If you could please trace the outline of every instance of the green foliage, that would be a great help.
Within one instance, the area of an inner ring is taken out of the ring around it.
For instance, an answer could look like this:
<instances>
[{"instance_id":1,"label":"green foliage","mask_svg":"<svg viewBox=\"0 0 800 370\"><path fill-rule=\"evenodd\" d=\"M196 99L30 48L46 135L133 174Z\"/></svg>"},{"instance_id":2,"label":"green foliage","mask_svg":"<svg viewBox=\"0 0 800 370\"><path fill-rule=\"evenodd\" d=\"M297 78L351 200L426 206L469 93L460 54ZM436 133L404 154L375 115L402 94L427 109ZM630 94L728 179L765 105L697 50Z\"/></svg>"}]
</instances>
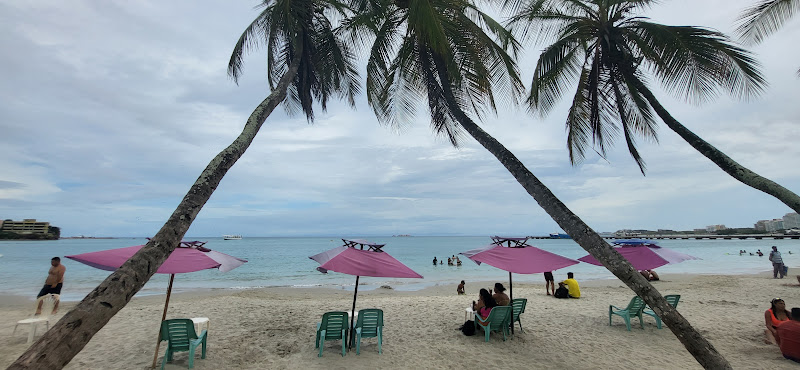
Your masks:
<instances>
[{"instance_id":1,"label":"green foliage","mask_svg":"<svg viewBox=\"0 0 800 370\"><path fill-rule=\"evenodd\" d=\"M59 235L50 233L44 234L19 234L12 232L4 231L0 231L0 240L55 240L59 239Z\"/></svg>"},{"instance_id":2,"label":"green foliage","mask_svg":"<svg viewBox=\"0 0 800 370\"><path fill-rule=\"evenodd\" d=\"M258 6L264 9L245 30L236 43L229 62L228 71L230 77L237 82L242 73L244 55L256 49L262 44L267 48L267 75L270 88L274 90L277 82L287 71L298 50L300 50L300 67L288 91L285 106L290 113L301 109L309 121L314 121L313 104L318 103L324 111L328 100L333 95L338 95L347 99L351 105L355 106L355 96L359 93L360 87L354 53L348 43L342 40L329 17L345 17L350 13L347 5L336 0L265 0Z\"/></svg>"},{"instance_id":3,"label":"green foliage","mask_svg":"<svg viewBox=\"0 0 800 370\"><path fill-rule=\"evenodd\" d=\"M379 121L392 126L399 126L412 121L418 101L427 100L433 130L447 139L456 147L462 132L458 116L470 113L479 118L488 111L495 112L498 107L494 90L499 89L515 104L524 91L512 55L518 51L519 45L510 32L468 0L414 0L402 1L380 0L354 0L352 6L356 15L344 24L354 40L363 39L366 32L373 39L367 64L367 98Z\"/></svg>"},{"instance_id":4,"label":"green foliage","mask_svg":"<svg viewBox=\"0 0 800 370\"><path fill-rule=\"evenodd\" d=\"M566 122L570 157L573 165L582 161L587 149L593 149L605 158L607 150L620 135L624 137L628 150L644 174L645 164L636 147L638 139L657 141L656 125L647 87L648 76L659 80L667 90L691 102L702 103L723 91L737 97L748 98L762 92L766 83L752 54L734 44L727 35L706 28L686 26L670 26L649 22L646 18L634 15L657 1L650 0L507 0L506 7L518 10L509 20L510 27L524 36L538 40L554 37L555 41L543 50L535 68L528 103L531 110L546 115L576 80L577 86Z\"/></svg>"}]
</instances>

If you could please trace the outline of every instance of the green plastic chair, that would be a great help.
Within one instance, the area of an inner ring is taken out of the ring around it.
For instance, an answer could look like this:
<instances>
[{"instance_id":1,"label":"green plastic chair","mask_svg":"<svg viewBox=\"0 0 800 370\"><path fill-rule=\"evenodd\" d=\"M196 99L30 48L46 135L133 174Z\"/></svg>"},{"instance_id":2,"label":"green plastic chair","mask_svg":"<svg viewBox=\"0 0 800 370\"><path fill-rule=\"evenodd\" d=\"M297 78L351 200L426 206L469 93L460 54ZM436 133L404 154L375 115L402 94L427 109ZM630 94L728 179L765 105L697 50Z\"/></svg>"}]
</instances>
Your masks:
<instances>
[{"instance_id":1,"label":"green plastic chair","mask_svg":"<svg viewBox=\"0 0 800 370\"><path fill-rule=\"evenodd\" d=\"M360 355L360 348L361 338L377 338L378 342L378 350L380 355L382 352L382 339L383 317L383 312L381 309L365 309L359 310L357 322L355 325L357 355Z\"/></svg>"},{"instance_id":2,"label":"green plastic chair","mask_svg":"<svg viewBox=\"0 0 800 370\"><path fill-rule=\"evenodd\" d=\"M325 339L332 340L342 339L342 356L346 356L347 333L349 329L349 322L347 312L339 311L325 312L322 317L322 322L317 323L317 328L315 345L319 350L318 357L322 357L323 353Z\"/></svg>"},{"instance_id":3,"label":"green plastic chair","mask_svg":"<svg viewBox=\"0 0 800 370\"><path fill-rule=\"evenodd\" d=\"M521 325L520 314L524 313L527 302L527 299L523 298L516 298L511 301L512 313L513 316L511 322L511 326L515 322L519 322L520 331L524 332Z\"/></svg>"},{"instance_id":4,"label":"green plastic chair","mask_svg":"<svg viewBox=\"0 0 800 370\"><path fill-rule=\"evenodd\" d=\"M510 306L497 306L492 308L488 317L484 319L476 312L475 318L474 323L475 321L476 332L479 327L485 331L485 342L489 341L491 331L498 331L502 332L504 342L507 336L510 325L510 318L512 307Z\"/></svg>"},{"instance_id":5,"label":"green plastic chair","mask_svg":"<svg viewBox=\"0 0 800 370\"><path fill-rule=\"evenodd\" d=\"M622 317L625 321L626 326L628 331L631 331L631 326L630 321L631 317L638 317L641 325L642 329L644 328L643 324L642 311L645 305L643 301L640 297L636 296L630 300L630 302L625 309L621 309L615 306L611 305L609 307L609 325L611 325L612 319L612 315L617 315Z\"/></svg>"},{"instance_id":6,"label":"green plastic chair","mask_svg":"<svg viewBox=\"0 0 800 370\"><path fill-rule=\"evenodd\" d=\"M662 322L659 316L652 310L647 307L642 311L643 314L651 316L655 318L658 330L662 328ZM666 295L664 297L668 303L675 309L677 305L681 296L679 295Z\"/></svg>"},{"instance_id":7,"label":"green plastic chair","mask_svg":"<svg viewBox=\"0 0 800 370\"><path fill-rule=\"evenodd\" d=\"M164 370L165 363L173 361L174 352L189 352L188 367L189 369L193 368L196 348L202 344L201 358L206 359L207 335L207 331L203 330L199 336L195 333L194 324L191 319L171 319L162 321L161 328L161 341L168 341L165 354L161 364L161 370Z\"/></svg>"}]
</instances>

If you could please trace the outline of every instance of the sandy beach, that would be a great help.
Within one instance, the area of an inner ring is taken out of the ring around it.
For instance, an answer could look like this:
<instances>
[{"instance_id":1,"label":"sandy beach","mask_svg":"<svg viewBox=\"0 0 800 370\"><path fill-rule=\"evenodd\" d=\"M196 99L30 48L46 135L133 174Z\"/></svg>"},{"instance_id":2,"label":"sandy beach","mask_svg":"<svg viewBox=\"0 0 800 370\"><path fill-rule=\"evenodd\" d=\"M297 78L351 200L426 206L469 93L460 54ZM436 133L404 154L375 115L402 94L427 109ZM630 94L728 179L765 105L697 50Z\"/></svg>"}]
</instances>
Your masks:
<instances>
[{"instance_id":1,"label":"sandy beach","mask_svg":"<svg viewBox=\"0 0 800 370\"><path fill-rule=\"evenodd\" d=\"M455 295L455 284L411 292L381 289L359 293L357 309L374 307L383 309L385 317L383 354L378 355L376 339L365 339L359 356L353 351L343 358L340 354L340 341L327 341L322 359L314 348L315 326L325 311L350 310L353 292L344 290L279 288L246 290L219 290L178 294L171 298L168 318L208 317L210 321L207 359L195 359L195 369L290 369L461 368L490 362L501 368L586 369L701 368L668 328L657 329L653 318L646 317L643 330L634 319L632 332L628 332L622 319L615 315L612 326L608 325L608 305L625 306L634 294L617 279L582 282L582 299L560 300L545 295L544 284L515 284L514 297L528 299L528 307L522 317L524 333L517 330L513 338L503 342L501 335L493 334L489 343L484 343L482 334L468 337L456 330L464 321L464 308L476 298L478 289L494 282L467 282L467 296ZM682 294L678 309L730 362L734 368L759 369L796 368L797 364L784 359L777 347L763 342L764 313L773 297L783 297L788 308L800 306L800 288L794 275L778 281L766 273L755 275L667 275L653 285L663 294ZM164 300L163 295L134 299L102 329L69 365L67 369L145 369L151 364ZM0 302L0 365L7 367L27 348L25 329L11 335L16 322L30 315L34 302L28 298L4 296ZM179 353L166 369L186 369L188 357L186 353ZM61 314L76 304L67 302L62 305Z\"/></svg>"}]
</instances>

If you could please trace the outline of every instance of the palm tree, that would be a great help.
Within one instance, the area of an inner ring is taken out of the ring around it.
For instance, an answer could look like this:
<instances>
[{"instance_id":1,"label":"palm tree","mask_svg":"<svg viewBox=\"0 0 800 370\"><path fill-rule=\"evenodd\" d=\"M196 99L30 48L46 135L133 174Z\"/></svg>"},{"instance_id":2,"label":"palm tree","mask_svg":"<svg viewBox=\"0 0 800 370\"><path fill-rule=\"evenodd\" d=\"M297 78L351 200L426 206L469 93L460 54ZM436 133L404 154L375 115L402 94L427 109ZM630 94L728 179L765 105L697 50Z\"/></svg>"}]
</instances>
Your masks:
<instances>
[{"instance_id":1,"label":"palm tree","mask_svg":"<svg viewBox=\"0 0 800 370\"><path fill-rule=\"evenodd\" d=\"M460 137L466 132L499 160L511 174L551 217L583 248L600 261L652 307L704 367L731 368L727 362L677 311L667 304L663 297L623 258L564 204L506 148L477 125L470 115L481 117L487 109L494 112L496 105L493 90L499 88L515 100L523 91L514 60L507 51L516 52L518 45L510 33L468 0L407 0L381 1L357 0L351 6L359 16L352 18L346 25L359 34L368 29L374 36L367 67L367 94L369 102L380 122L397 125L412 115L416 98L426 97L434 131L447 137L454 146L458 145Z\"/></svg>"},{"instance_id":2,"label":"palm tree","mask_svg":"<svg viewBox=\"0 0 800 370\"><path fill-rule=\"evenodd\" d=\"M796 12L800 11L800 1L796 0L763 0L744 10L737 20L740 23L736 30L746 44L757 44L782 27L784 23L794 16ZM797 73L800 77L800 68Z\"/></svg>"},{"instance_id":3,"label":"palm tree","mask_svg":"<svg viewBox=\"0 0 800 370\"><path fill-rule=\"evenodd\" d=\"M531 109L547 115L572 82L577 78L577 88L566 120L570 158L574 164L583 159L585 149L593 145L602 157L621 129L629 151L644 175L645 165L636 147L636 138L656 139L653 109L665 124L694 148L738 181L775 197L794 210L800 212L800 197L784 187L744 167L682 125L661 105L647 85L647 70L669 90L692 101L700 102L713 97L720 89L738 97L747 98L759 94L766 85L757 63L750 53L736 46L722 33L701 27L661 25L633 15L635 11L653 4L656 0L532 0L522 4L509 0L508 6L519 10L508 22L525 36L542 37L554 35L557 40L543 50L537 63L528 100Z\"/></svg>"},{"instance_id":4,"label":"palm tree","mask_svg":"<svg viewBox=\"0 0 800 370\"><path fill-rule=\"evenodd\" d=\"M335 93L347 97L352 104L359 85L352 51L338 37L326 15L346 15L347 7L335 0L266 0L261 5L263 9L256 19L247 27L234 48L228 72L235 80L241 75L242 55L264 41L269 49L267 63L271 93L253 111L239 136L231 144L212 159L164 225L146 246L113 273L89 294L14 362L8 369L42 368L59 369L66 365L117 312L122 309L150 278L176 247L225 174L244 153L267 118L280 103L286 101L290 109L299 106L306 115L309 121L313 120L312 102L316 101L324 108L328 98Z\"/></svg>"}]
</instances>

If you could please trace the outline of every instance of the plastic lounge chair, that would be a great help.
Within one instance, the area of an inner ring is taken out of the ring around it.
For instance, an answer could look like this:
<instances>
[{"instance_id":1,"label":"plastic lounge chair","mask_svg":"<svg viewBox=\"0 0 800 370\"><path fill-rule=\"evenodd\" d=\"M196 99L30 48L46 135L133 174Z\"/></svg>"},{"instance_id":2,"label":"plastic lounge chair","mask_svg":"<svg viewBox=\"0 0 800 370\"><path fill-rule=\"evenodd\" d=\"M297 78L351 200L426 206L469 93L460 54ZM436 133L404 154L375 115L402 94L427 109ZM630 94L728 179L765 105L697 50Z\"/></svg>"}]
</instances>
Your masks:
<instances>
[{"instance_id":1,"label":"plastic lounge chair","mask_svg":"<svg viewBox=\"0 0 800 370\"><path fill-rule=\"evenodd\" d=\"M362 337L367 338L377 337L379 354L382 353L382 339L383 317L383 311L379 309L364 309L359 310L357 322L355 326L356 338L356 345L357 355L360 354L360 345Z\"/></svg>"},{"instance_id":2,"label":"plastic lounge chair","mask_svg":"<svg viewBox=\"0 0 800 370\"><path fill-rule=\"evenodd\" d=\"M523 298L516 298L511 301L512 313L513 316L511 322L512 327L514 322L518 322L521 331L524 332L521 325L520 314L524 313L527 302L527 299Z\"/></svg>"},{"instance_id":3,"label":"plastic lounge chair","mask_svg":"<svg viewBox=\"0 0 800 370\"><path fill-rule=\"evenodd\" d=\"M32 317L17 321L12 336L16 331L19 325L30 325L28 336L27 343L31 343L35 335L38 324L44 323L48 331L49 327L50 316L56 304L59 300L60 296L56 294L47 294L38 298L36 302L36 309L41 302L42 306L40 315L35 315L35 311Z\"/></svg>"},{"instance_id":4,"label":"plastic lounge chair","mask_svg":"<svg viewBox=\"0 0 800 370\"><path fill-rule=\"evenodd\" d=\"M199 336L196 334L193 321L190 319L171 319L162 321L161 328L161 341L168 341L164 357L161 364L161 369L163 370L166 363L172 361L175 352L189 352L188 367L189 369L193 368L195 351L198 346L202 344L201 358L206 359L207 335L207 331L203 330Z\"/></svg>"},{"instance_id":5,"label":"plastic lounge chair","mask_svg":"<svg viewBox=\"0 0 800 370\"><path fill-rule=\"evenodd\" d=\"M347 332L349 329L348 312L339 311L325 312L322 317L322 322L317 324L317 329L315 345L319 350L318 357L322 357L323 354L324 342L327 339L331 340L342 339L342 356L346 355Z\"/></svg>"},{"instance_id":6,"label":"plastic lounge chair","mask_svg":"<svg viewBox=\"0 0 800 370\"><path fill-rule=\"evenodd\" d=\"M475 315L475 320L476 332L479 327L485 331L485 342L489 341L491 331L498 331L502 332L504 342L506 339L510 324L511 306L497 306L492 308L488 317L484 319L478 314Z\"/></svg>"},{"instance_id":7,"label":"plastic lounge chair","mask_svg":"<svg viewBox=\"0 0 800 370\"><path fill-rule=\"evenodd\" d=\"M658 330L662 328L662 323L660 317L652 310L647 307L642 311L643 314L651 316L655 318ZM664 297L669 304L675 309L680 299L680 295L666 295Z\"/></svg>"},{"instance_id":8,"label":"plastic lounge chair","mask_svg":"<svg viewBox=\"0 0 800 370\"><path fill-rule=\"evenodd\" d=\"M643 301L640 297L636 296L632 298L628 305L625 309L621 309L615 306L611 305L609 307L609 325L611 325L612 315L618 315L622 317L625 321L626 326L628 331L631 331L631 326L630 321L631 317L638 317L641 325L642 329L644 328L643 324L642 311L645 305Z\"/></svg>"}]
</instances>

